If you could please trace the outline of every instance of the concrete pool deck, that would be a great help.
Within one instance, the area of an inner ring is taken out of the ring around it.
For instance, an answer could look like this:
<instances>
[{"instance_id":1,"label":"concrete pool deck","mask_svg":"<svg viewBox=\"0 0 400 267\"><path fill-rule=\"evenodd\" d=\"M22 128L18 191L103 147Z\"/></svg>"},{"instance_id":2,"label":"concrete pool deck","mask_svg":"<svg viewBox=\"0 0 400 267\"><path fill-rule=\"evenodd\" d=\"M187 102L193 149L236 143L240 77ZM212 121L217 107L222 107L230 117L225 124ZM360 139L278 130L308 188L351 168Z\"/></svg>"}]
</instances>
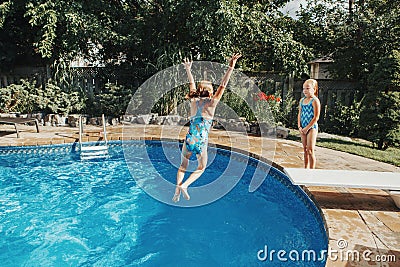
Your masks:
<instances>
[{"instance_id":1,"label":"concrete pool deck","mask_svg":"<svg viewBox=\"0 0 400 267\"><path fill-rule=\"evenodd\" d=\"M332 267L351 266L400 266L400 211L395 205L392 199L385 191L373 189L339 188L316 186L303 188L319 206L323 214L328 230L331 253L326 266ZM303 153L301 143L283 139L273 139L247 135L237 132L230 132L213 129L210 133L210 146L216 145L249 152L251 156L273 162L277 168L303 168ZM40 126L40 133L36 133L35 128L31 126L20 125L20 138L17 138L14 128L8 125L0 125L0 146L11 146L57 144L77 142L78 138L78 128ZM400 172L400 168L395 166L334 150L316 147L317 169L355 170L389 172ZM107 126L108 140L127 140L134 139L163 140L183 140L187 129L181 126L127 125L123 126ZM85 126L85 141L97 141L102 128L94 126Z\"/></svg>"}]
</instances>

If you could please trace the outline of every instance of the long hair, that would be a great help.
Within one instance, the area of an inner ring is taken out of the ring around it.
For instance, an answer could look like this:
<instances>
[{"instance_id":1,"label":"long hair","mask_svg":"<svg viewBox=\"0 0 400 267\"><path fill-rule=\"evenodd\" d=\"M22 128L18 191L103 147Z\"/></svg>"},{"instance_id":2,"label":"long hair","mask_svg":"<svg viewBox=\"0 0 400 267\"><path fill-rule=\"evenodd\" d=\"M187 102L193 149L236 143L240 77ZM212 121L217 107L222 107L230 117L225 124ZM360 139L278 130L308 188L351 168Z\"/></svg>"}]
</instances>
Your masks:
<instances>
[{"instance_id":1,"label":"long hair","mask_svg":"<svg viewBox=\"0 0 400 267\"><path fill-rule=\"evenodd\" d=\"M212 95L213 91L212 83L210 81L206 81L204 80L198 83L197 90L194 92L189 92L189 94L185 97L188 98L205 97L209 97Z\"/></svg>"},{"instance_id":2,"label":"long hair","mask_svg":"<svg viewBox=\"0 0 400 267\"><path fill-rule=\"evenodd\" d=\"M309 83L310 83L312 87L314 90L314 94L317 98L318 96L318 84L317 80L313 79L309 79L305 81L304 84Z\"/></svg>"}]
</instances>

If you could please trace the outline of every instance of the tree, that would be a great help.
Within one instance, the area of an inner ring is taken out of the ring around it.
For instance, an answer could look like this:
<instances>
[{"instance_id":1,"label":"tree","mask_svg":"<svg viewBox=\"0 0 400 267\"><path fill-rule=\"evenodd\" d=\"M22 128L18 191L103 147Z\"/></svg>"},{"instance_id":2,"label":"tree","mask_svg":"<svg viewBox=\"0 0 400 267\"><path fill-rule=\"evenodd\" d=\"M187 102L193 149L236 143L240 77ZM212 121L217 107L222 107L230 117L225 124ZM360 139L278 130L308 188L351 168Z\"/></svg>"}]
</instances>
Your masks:
<instances>
[{"instance_id":1,"label":"tree","mask_svg":"<svg viewBox=\"0 0 400 267\"><path fill-rule=\"evenodd\" d=\"M2 37L0 44L9 54L0 52L2 63L8 60L9 66L25 64L24 60L28 54L39 64L50 64L62 58L67 61L80 54L89 59L94 56L100 56L104 62L115 63L124 63L139 68L147 68L151 73L180 62L182 57L190 55L195 59L223 62L228 55L235 51L240 51L248 57L242 61L242 67L247 69L286 71L303 70L310 55L308 48L293 38L294 32L288 29L290 20L281 15L278 9L289 0L259 1L230 1L214 0L208 1L166 0L136 1L132 0L118 1L101 1L32 0L28 2L11 0L0 5L0 32ZM93 54L94 48L98 53Z\"/></svg>"},{"instance_id":2,"label":"tree","mask_svg":"<svg viewBox=\"0 0 400 267\"><path fill-rule=\"evenodd\" d=\"M29 23L29 19L25 16L24 5L24 1L7 1L0 4L0 72L12 69L16 66L26 64L24 65L36 66L41 58L34 50L33 44L34 40L34 34Z\"/></svg>"},{"instance_id":3,"label":"tree","mask_svg":"<svg viewBox=\"0 0 400 267\"><path fill-rule=\"evenodd\" d=\"M373 0L360 0L356 1L352 0L348 3L332 0L320 0L316 1L312 0L299 14L299 20L296 24L299 30L296 39L312 49L315 56L321 56L330 54L335 60L331 72L336 74L337 78L346 78L359 81L366 86L368 81L368 76L374 69L375 64L377 64L381 58L389 54L393 49L397 49L400 45L400 7L396 1L388 0L383 1Z\"/></svg>"},{"instance_id":4,"label":"tree","mask_svg":"<svg viewBox=\"0 0 400 267\"><path fill-rule=\"evenodd\" d=\"M362 106L359 123L360 127L360 131L363 137L377 144L379 149L384 149L391 146L400 144L400 52L394 49L389 56L382 58L375 68L369 79L369 87L368 93L362 102Z\"/></svg>"},{"instance_id":5,"label":"tree","mask_svg":"<svg viewBox=\"0 0 400 267\"><path fill-rule=\"evenodd\" d=\"M59 58L70 59L80 54L90 57L93 44L97 46L104 60L113 59L118 54L124 51L123 44L130 34L135 27L134 23L136 16L134 1L68 1L62 0L52 1L48 0L16 1L10 0L0 5L0 46L5 49L0 50L0 63L9 62L9 66L27 65L31 62L24 61L31 56L37 64L51 63Z\"/></svg>"},{"instance_id":6,"label":"tree","mask_svg":"<svg viewBox=\"0 0 400 267\"><path fill-rule=\"evenodd\" d=\"M310 49L313 57L321 57L335 53L336 46L344 30L345 23L348 17L347 11L345 5L341 2L333 0L318 0L316 1L308 1L307 5L300 8L298 12L298 20L293 20L292 30L294 33L294 39L301 43Z\"/></svg>"}]
</instances>

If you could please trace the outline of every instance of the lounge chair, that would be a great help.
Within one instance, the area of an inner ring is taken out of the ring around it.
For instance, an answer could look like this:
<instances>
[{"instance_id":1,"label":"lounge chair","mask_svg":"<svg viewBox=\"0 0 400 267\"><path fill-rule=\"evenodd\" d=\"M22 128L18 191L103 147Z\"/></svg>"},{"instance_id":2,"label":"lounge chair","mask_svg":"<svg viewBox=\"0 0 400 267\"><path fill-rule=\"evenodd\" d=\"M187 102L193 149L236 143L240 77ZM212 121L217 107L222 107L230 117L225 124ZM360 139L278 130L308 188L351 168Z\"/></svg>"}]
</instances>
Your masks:
<instances>
[{"instance_id":1,"label":"lounge chair","mask_svg":"<svg viewBox=\"0 0 400 267\"><path fill-rule=\"evenodd\" d=\"M35 118L29 118L11 117L0 117L0 124L9 124L14 125L17 134L17 138L19 138L20 137L18 127L17 129L17 124L23 124L31 122L35 122L37 133L39 133L39 129L38 120Z\"/></svg>"},{"instance_id":2,"label":"lounge chair","mask_svg":"<svg viewBox=\"0 0 400 267\"><path fill-rule=\"evenodd\" d=\"M367 171L345 170L306 169L295 168L285 168L284 170L294 185L317 186L342 187L357 188L365 188L380 189L389 193L398 208L400 208L400 173L392 172L379 172Z\"/></svg>"}]
</instances>

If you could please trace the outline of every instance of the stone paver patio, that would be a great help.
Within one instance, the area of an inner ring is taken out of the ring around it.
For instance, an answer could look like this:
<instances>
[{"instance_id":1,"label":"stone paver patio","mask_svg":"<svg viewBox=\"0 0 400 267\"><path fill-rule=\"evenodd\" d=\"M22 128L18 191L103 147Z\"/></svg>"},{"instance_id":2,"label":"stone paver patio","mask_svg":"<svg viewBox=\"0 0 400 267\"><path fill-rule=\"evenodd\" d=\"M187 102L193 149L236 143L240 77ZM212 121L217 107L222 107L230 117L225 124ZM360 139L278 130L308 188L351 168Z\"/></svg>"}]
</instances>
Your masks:
<instances>
[{"instance_id":1,"label":"stone paver patio","mask_svg":"<svg viewBox=\"0 0 400 267\"><path fill-rule=\"evenodd\" d=\"M327 226L329 238L329 246L333 253L329 258L326 266L342 267L355 266L400 266L400 211L387 193L381 190L342 188L318 187L308 187L304 189L318 205L321 210ZM299 168L303 166L303 156L301 144L290 140L262 138L241 133L212 130L210 134L210 145L229 147L242 151L248 151L250 155L272 163L276 167L282 169L286 167ZM40 126L40 133L36 133L35 128L31 126L19 126L21 138L17 138L13 126L0 125L0 146L40 145L78 142L78 128ZM317 147L316 152L318 161L317 167L323 169L333 169L375 171L400 172L400 168L398 167L338 151ZM163 140L183 140L187 129L181 126L128 125L124 126L107 126L108 140L136 139ZM102 127L86 126L84 141L97 141ZM358 251L360 256L359 261L351 255L346 261L346 251ZM363 252L372 260L378 256L382 257L382 261L367 261L361 256ZM337 246L346 245L343 251Z\"/></svg>"}]
</instances>

